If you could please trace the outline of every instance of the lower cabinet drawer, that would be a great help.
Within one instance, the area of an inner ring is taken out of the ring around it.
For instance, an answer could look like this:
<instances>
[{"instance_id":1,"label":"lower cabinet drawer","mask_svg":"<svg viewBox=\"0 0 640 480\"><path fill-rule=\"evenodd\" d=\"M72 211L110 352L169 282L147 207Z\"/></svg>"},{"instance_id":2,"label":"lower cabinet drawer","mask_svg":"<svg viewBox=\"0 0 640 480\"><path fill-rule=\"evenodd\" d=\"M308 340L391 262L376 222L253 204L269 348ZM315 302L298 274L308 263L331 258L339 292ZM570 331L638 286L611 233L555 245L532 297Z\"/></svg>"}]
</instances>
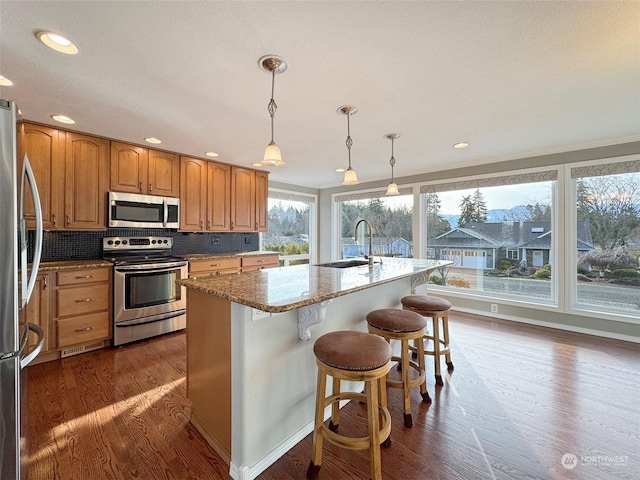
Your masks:
<instances>
[{"instance_id":1,"label":"lower cabinet drawer","mask_svg":"<svg viewBox=\"0 0 640 480\"><path fill-rule=\"evenodd\" d=\"M247 268L249 267L258 267L252 270L256 270L262 268L276 267L279 266L279 254L273 254L269 255L254 255L242 257L241 266L244 271L252 271Z\"/></svg>"},{"instance_id":2,"label":"lower cabinet drawer","mask_svg":"<svg viewBox=\"0 0 640 480\"><path fill-rule=\"evenodd\" d=\"M195 272L189 274L189 278L204 278L213 277L221 275L237 274L239 272L238 268L228 268L226 269L221 269L213 271L201 272Z\"/></svg>"},{"instance_id":3,"label":"lower cabinet drawer","mask_svg":"<svg viewBox=\"0 0 640 480\"><path fill-rule=\"evenodd\" d=\"M109 288L109 284L99 284L91 286L74 287L56 290L57 310L57 317L74 316L104 310L108 310L110 305Z\"/></svg>"},{"instance_id":4,"label":"lower cabinet drawer","mask_svg":"<svg viewBox=\"0 0 640 480\"><path fill-rule=\"evenodd\" d=\"M72 345L89 342L95 340L109 338L110 316L109 311L99 313L64 319L57 319L57 347L60 348Z\"/></svg>"}]
</instances>

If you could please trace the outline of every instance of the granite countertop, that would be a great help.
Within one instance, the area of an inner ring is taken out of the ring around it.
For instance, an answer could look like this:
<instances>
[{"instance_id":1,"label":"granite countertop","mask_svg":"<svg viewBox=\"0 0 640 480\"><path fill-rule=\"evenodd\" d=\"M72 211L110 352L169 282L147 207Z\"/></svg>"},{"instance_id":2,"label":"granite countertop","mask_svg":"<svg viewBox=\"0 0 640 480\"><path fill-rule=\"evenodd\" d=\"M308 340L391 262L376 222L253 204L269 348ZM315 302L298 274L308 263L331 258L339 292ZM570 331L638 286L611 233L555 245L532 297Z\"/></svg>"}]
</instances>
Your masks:
<instances>
[{"instance_id":1,"label":"granite countertop","mask_svg":"<svg viewBox=\"0 0 640 480\"><path fill-rule=\"evenodd\" d=\"M413 259L383 258L383 264L375 264L372 268L367 265L347 268L333 268L310 265L301 265L273 268L236 275L225 275L203 278L180 279L178 283L189 288L270 313L280 313L317 303L416 274L429 272L452 263L448 261Z\"/></svg>"},{"instance_id":2,"label":"granite countertop","mask_svg":"<svg viewBox=\"0 0 640 480\"><path fill-rule=\"evenodd\" d=\"M113 265L111 262L100 259L94 259L90 260L72 260L48 262L41 262L39 268L38 272L77 269L89 268L110 267Z\"/></svg>"},{"instance_id":3,"label":"granite countertop","mask_svg":"<svg viewBox=\"0 0 640 480\"><path fill-rule=\"evenodd\" d=\"M180 255L184 258L189 261L210 259L215 258L230 258L242 256L267 255L279 255L279 252L267 251L253 251L249 252L241 252L219 253L190 254L186 255Z\"/></svg>"}]
</instances>

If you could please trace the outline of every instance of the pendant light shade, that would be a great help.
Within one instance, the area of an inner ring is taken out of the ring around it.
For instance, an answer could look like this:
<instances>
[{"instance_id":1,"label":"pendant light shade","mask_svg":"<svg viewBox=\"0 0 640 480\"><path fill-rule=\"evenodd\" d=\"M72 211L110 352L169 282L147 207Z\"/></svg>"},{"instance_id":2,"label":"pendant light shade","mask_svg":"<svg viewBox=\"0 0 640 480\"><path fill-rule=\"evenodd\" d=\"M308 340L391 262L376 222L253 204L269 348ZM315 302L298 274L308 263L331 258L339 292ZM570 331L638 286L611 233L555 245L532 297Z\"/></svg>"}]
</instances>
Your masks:
<instances>
[{"instance_id":1,"label":"pendant light shade","mask_svg":"<svg viewBox=\"0 0 640 480\"><path fill-rule=\"evenodd\" d=\"M341 185L355 185L360 184L355 171L351 165L351 157L350 153L353 142L350 133L350 116L356 114L358 111L357 107L349 105L345 105L338 108L337 112L346 115L347 119L348 135L345 143L348 149L348 168L345 172L344 179Z\"/></svg>"},{"instance_id":2,"label":"pendant light shade","mask_svg":"<svg viewBox=\"0 0 640 480\"><path fill-rule=\"evenodd\" d=\"M274 140L274 117L277 109L277 105L274 99L274 92L275 74L283 73L287 68L286 62L280 57L273 55L268 55L261 58L259 61L260 68L272 75L272 83L271 98L268 106L268 110L271 120L271 140L266 148L263 160L255 164L264 167L279 167L285 165L279 148Z\"/></svg>"},{"instance_id":3,"label":"pendant light shade","mask_svg":"<svg viewBox=\"0 0 640 480\"><path fill-rule=\"evenodd\" d=\"M390 139L392 144L391 157L389 162L391 166L391 170L392 176L385 195L399 195L398 187L394 180L394 168L396 161L394 157L394 140L400 137L400 134L396 133L391 133L386 135L383 137Z\"/></svg>"}]
</instances>

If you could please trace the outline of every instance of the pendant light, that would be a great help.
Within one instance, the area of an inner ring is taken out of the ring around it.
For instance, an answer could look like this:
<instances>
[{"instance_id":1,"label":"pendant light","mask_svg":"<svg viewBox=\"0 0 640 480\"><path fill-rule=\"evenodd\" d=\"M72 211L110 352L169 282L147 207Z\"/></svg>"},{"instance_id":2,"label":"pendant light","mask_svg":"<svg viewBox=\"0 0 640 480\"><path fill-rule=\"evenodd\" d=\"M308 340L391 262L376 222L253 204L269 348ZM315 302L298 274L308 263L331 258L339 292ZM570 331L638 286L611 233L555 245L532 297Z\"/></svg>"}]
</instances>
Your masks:
<instances>
[{"instance_id":1,"label":"pendant light","mask_svg":"<svg viewBox=\"0 0 640 480\"><path fill-rule=\"evenodd\" d=\"M355 185L359 184L357 176L351 165L351 157L350 153L353 142L350 135L350 123L349 119L351 115L355 115L358 111L357 107L349 105L345 105L338 108L337 112L343 114L347 116L347 121L348 133L346 141L346 145L348 149L348 168L345 172L344 179L341 185Z\"/></svg>"},{"instance_id":2,"label":"pendant light","mask_svg":"<svg viewBox=\"0 0 640 480\"><path fill-rule=\"evenodd\" d=\"M272 75L272 83L271 98L267 108L271 118L271 140L266 148L263 160L255 164L264 167L277 167L284 166L285 163L282 159L280 150L274 140L274 117L277 109L277 105L274 99L274 91L275 75L282 73L287 70L287 64L282 58L274 55L268 55L260 58L259 63L260 68Z\"/></svg>"},{"instance_id":3,"label":"pendant light","mask_svg":"<svg viewBox=\"0 0 640 480\"><path fill-rule=\"evenodd\" d=\"M391 157L389 162L391 166L391 174L392 172L391 180L386 191L385 195L399 195L398 187L394 180L394 166L396 162L394 155L394 140L400 137L400 134L396 133L388 133L384 137L391 140L392 149L391 150Z\"/></svg>"}]
</instances>

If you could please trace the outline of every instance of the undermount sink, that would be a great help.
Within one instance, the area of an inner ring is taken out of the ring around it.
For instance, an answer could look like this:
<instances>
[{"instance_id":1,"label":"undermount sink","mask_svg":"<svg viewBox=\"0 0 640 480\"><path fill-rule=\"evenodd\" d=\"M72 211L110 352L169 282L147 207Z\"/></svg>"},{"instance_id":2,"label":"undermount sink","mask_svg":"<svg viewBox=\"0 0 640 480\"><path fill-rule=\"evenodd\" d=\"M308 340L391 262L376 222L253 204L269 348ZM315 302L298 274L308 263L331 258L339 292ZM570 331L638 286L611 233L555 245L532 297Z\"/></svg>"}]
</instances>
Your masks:
<instances>
[{"instance_id":1,"label":"undermount sink","mask_svg":"<svg viewBox=\"0 0 640 480\"><path fill-rule=\"evenodd\" d=\"M321 264L317 264L316 266L324 267L337 268L347 268L359 266L368 265L368 260L348 260L346 261L339 261Z\"/></svg>"}]
</instances>

